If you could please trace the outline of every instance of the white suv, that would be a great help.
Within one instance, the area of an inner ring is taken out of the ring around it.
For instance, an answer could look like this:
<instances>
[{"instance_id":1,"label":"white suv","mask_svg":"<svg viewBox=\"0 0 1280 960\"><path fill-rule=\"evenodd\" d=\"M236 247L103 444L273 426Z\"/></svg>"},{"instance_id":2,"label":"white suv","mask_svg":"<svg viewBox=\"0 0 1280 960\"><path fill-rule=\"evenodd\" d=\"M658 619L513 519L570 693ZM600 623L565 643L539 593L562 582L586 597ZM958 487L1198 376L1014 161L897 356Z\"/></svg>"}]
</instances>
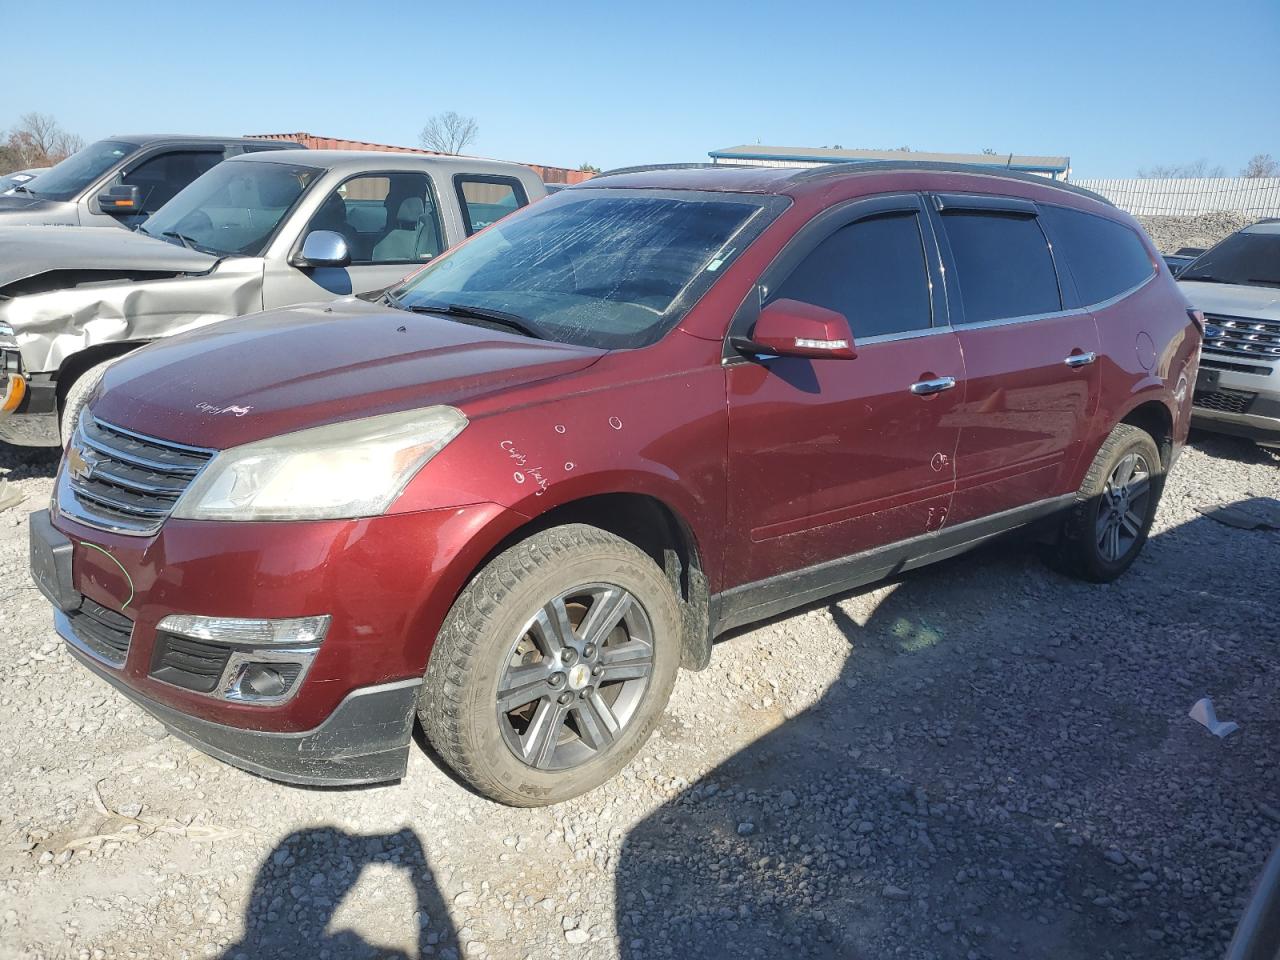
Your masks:
<instances>
[{"instance_id":1,"label":"white suv","mask_svg":"<svg viewBox=\"0 0 1280 960\"><path fill-rule=\"evenodd\" d=\"M1205 429L1250 438L1264 446L1280 448L1280 219L1264 220L1236 232L1197 258L1179 274L1179 284L1191 304L1205 314L1206 323L1201 364L1194 394L1193 423Z\"/></svg>"}]
</instances>

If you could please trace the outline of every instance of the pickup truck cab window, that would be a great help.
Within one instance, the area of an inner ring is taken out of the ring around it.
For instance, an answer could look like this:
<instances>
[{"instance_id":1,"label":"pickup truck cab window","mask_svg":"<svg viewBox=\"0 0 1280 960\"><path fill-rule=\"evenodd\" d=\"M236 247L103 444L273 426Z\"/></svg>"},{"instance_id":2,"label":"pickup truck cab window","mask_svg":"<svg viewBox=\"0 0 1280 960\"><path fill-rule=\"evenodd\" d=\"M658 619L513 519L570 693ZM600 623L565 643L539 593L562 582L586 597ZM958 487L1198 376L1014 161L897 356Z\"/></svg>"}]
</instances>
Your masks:
<instances>
[{"instance_id":1,"label":"pickup truck cab window","mask_svg":"<svg viewBox=\"0 0 1280 960\"><path fill-rule=\"evenodd\" d=\"M179 193L181 189L221 162L225 156L222 148L206 150L171 151L153 155L113 179L117 185L137 185L142 191L141 213L144 217L153 214Z\"/></svg>"},{"instance_id":2,"label":"pickup truck cab window","mask_svg":"<svg viewBox=\"0 0 1280 960\"><path fill-rule=\"evenodd\" d=\"M1003 210L945 209L942 220L956 266L965 322L969 324L1058 312L1063 307L1054 263L1045 235L1035 217Z\"/></svg>"},{"instance_id":3,"label":"pickup truck cab window","mask_svg":"<svg viewBox=\"0 0 1280 960\"><path fill-rule=\"evenodd\" d=\"M929 282L918 214L904 211L881 214L843 226L820 243L772 294L771 299L793 299L822 306L845 315L857 339L927 329L932 323Z\"/></svg>"},{"instance_id":4,"label":"pickup truck cab window","mask_svg":"<svg viewBox=\"0 0 1280 960\"><path fill-rule=\"evenodd\" d=\"M148 235L223 256L261 256L279 223L320 173L316 167L264 161L219 165L182 191L144 223L140 229Z\"/></svg>"},{"instance_id":5,"label":"pickup truck cab window","mask_svg":"<svg viewBox=\"0 0 1280 960\"><path fill-rule=\"evenodd\" d=\"M456 175L454 180L466 232L468 237L528 203L522 184L513 178L490 176Z\"/></svg>"}]
</instances>

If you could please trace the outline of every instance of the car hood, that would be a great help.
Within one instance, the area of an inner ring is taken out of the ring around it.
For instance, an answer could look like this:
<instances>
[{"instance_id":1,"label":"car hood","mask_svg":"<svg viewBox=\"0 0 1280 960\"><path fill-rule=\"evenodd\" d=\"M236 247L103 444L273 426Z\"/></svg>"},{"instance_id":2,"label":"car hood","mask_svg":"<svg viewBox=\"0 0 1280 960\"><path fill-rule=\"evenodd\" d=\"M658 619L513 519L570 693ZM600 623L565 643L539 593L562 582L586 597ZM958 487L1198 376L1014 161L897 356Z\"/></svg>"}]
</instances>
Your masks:
<instances>
[{"instance_id":1,"label":"car hood","mask_svg":"<svg viewBox=\"0 0 1280 960\"><path fill-rule=\"evenodd\" d=\"M1177 283L1192 306L1206 313L1274 320L1280 320L1280 289L1272 287L1211 283L1187 280Z\"/></svg>"},{"instance_id":2,"label":"car hood","mask_svg":"<svg viewBox=\"0 0 1280 960\"><path fill-rule=\"evenodd\" d=\"M328 423L444 403L459 405L492 392L585 369L606 353L602 350L539 340L348 298L337 302L276 310L232 320L152 344L110 366L90 406L96 416L116 426L179 443L220 449Z\"/></svg>"},{"instance_id":3,"label":"car hood","mask_svg":"<svg viewBox=\"0 0 1280 960\"><path fill-rule=\"evenodd\" d=\"M84 270L103 274L105 279L124 271L152 271L171 274L203 272L212 268L219 259L211 255L127 230L81 227L4 226L4 218L0 215L0 296L16 282L54 271L76 270L80 283L93 277L83 277Z\"/></svg>"}]
</instances>

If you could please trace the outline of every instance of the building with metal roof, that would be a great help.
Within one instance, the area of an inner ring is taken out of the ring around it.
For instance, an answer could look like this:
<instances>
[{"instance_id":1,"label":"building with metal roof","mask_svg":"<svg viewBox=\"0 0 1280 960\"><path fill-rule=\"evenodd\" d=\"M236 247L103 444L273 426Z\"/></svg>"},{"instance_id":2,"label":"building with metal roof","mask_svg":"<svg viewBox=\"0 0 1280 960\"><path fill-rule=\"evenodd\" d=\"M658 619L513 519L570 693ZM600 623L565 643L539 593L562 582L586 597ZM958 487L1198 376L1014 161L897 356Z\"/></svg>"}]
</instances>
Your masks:
<instances>
[{"instance_id":1,"label":"building with metal roof","mask_svg":"<svg viewBox=\"0 0 1280 960\"><path fill-rule=\"evenodd\" d=\"M828 148L776 146L755 144L734 146L711 151L709 155L713 163L785 167L813 167L836 163L857 163L883 161L921 161L985 166L1032 174L1060 181L1068 180L1070 175L1070 158L1065 156L1040 156L1009 154L971 154L920 152L905 150L852 150Z\"/></svg>"},{"instance_id":2,"label":"building with metal roof","mask_svg":"<svg viewBox=\"0 0 1280 960\"><path fill-rule=\"evenodd\" d=\"M323 137L304 132L248 135L250 140L274 140L289 141L310 149L347 150L409 153L448 156L425 148L388 145L348 139ZM567 168L530 163L523 164L531 168L547 183L575 184L591 177L592 173Z\"/></svg>"}]
</instances>

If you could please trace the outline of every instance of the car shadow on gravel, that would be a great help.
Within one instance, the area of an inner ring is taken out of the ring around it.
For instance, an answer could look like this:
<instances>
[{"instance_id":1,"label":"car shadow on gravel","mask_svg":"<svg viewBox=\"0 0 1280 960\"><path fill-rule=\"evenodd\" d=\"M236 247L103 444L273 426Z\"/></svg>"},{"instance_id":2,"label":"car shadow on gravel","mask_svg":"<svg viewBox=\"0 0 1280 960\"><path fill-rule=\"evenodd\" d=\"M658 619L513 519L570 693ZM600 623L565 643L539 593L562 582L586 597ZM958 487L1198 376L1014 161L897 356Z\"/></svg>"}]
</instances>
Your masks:
<instances>
[{"instance_id":1,"label":"car shadow on gravel","mask_svg":"<svg viewBox=\"0 0 1280 960\"><path fill-rule=\"evenodd\" d=\"M1197 813L1183 804L1241 806L1280 787L1274 772L1257 779L1278 713L1260 693L1266 719L1225 745L1184 717L1203 680L1228 690L1228 660L1257 669L1255 643L1211 648L1213 609L1195 629L1182 630L1194 597L1169 570L1191 571L1220 538L1251 536L1261 551L1280 542L1275 533L1233 531L1199 517L1152 539L1128 578L1107 586L1078 583L1045 569L1031 552L1007 541L905 576L862 624L841 605L855 593L772 622L805 640L805 619L838 628L851 645L840 675L818 703L742 750L634 827L625 842L615 872L618 944L626 960L657 957L992 958L1018 957L1087 958L1167 955L1220 957L1241 901L1268 847L1216 821L1217 838L1183 834ZM1210 860L1217 845L1250 851L1230 877ZM1105 603L1136 610L1119 631L1087 608ZM751 648L751 631L740 631L719 647L718 656L732 656L735 643ZM1229 681L1271 688L1277 671ZM1245 639L1264 636L1261 607Z\"/></svg>"},{"instance_id":2,"label":"car shadow on gravel","mask_svg":"<svg viewBox=\"0 0 1280 960\"><path fill-rule=\"evenodd\" d=\"M1262 447L1247 439L1224 434L1214 433L1196 428L1191 431L1188 443L1203 453L1213 458L1237 461L1244 464L1268 464L1280 467L1280 449Z\"/></svg>"},{"instance_id":3,"label":"car shadow on gravel","mask_svg":"<svg viewBox=\"0 0 1280 960\"><path fill-rule=\"evenodd\" d=\"M298 960L304 958L391 960L458 956L457 936L420 839L410 828L383 835L353 835L333 826L300 830L283 839L263 861L254 884L245 918L243 940L226 948L220 960ZM387 918L400 919L399 928L417 930L415 951L370 943L352 929L329 930L341 905L352 897L365 869L381 864L405 875L413 889L414 903L405 902L402 915L386 907L382 883L373 892L378 905L378 927L385 927Z\"/></svg>"},{"instance_id":4,"label":"car shadow on gravel","mask_svg":"<svg viewBox=\"0 0 1280 960\"><path fill-rule=\"evenodd\" d=\"M8 479L14 481L31 478L51 478L55 475L62 451L58 448L28 447L15 446L0 441L0 480Z\"/></svg>"}]
</instances>

